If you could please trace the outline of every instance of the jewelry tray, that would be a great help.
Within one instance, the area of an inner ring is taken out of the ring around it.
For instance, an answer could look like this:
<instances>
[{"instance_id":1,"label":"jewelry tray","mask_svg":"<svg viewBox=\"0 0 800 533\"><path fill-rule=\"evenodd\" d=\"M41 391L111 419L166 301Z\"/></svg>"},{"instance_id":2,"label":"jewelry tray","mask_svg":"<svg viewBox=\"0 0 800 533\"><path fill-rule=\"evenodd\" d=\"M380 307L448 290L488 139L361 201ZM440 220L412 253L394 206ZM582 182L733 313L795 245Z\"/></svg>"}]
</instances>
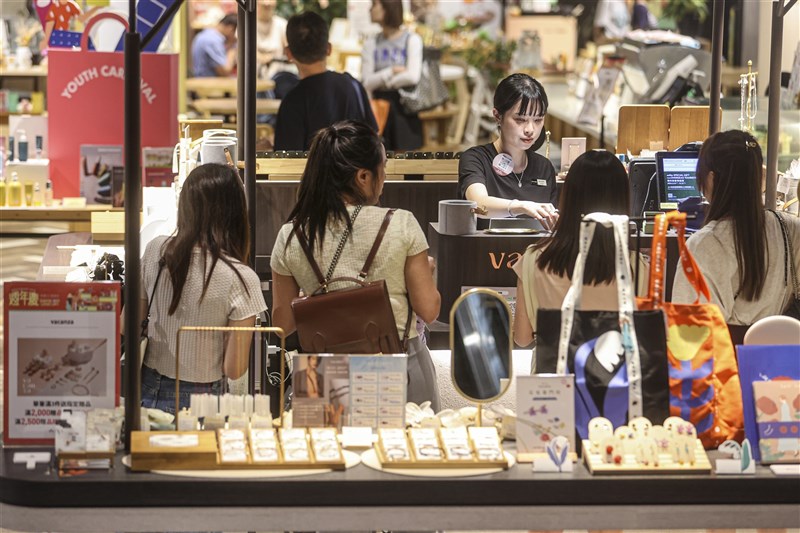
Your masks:
<instances>
[{"instance_id":1,"label":"jewelry tray","mask_svg":"<svg viewBox=\"0 0 800 533\"><path fill-rule=\"evenodd\" d=\"M406 438L410 459L396 460L389 460L386 456L383 450L383 444L380 438L374 445L374 450L379 462L383 468L394 469L424 469L428 468L439 469L459 469L482 468L500 468L505 469L509 468L509 463L504 454L502 459L494 460L479 460L474 450L474 444L471 437L468 442L472 458L468 460L450 460L445 457L444 446L442 441L437 432L438 444L442 453L442 459L437 460L429 459L418 459L415 452L414 446L408 444L409 438Z\"/></svg>"},{"instance_id":2,"label":"jewelry tray","mask_svg":"<svg viewBox=\"0 0 800 533\"><path fill-rule=\"evenodd\" d=\"M648 474L660 475L665 474L706 474L712 472L711 464L700 440L695 438L695 464L679 464L674 462L670 454L666 453L659 453L659 466L648 466L637 463L633 454L625 454L621 465L604 462L601 454L592 452L592 443L588 440L582 441L584 459L588 470L594 475L615 475Z\"/></svg>"}]
</instances>

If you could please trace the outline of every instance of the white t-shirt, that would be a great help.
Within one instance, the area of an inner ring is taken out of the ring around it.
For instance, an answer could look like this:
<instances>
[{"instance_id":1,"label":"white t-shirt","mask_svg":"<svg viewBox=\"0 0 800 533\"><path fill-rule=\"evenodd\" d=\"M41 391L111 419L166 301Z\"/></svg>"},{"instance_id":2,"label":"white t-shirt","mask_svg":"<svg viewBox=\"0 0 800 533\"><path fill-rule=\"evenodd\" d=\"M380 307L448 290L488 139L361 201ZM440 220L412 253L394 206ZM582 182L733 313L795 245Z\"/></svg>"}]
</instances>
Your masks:
<instances>
[{"instance_id":1,"label":"white t-shirt","mask_svg":"<svg viewBox=\"0 0 800 533\"><path fill-rule=\"evenodd\" d=\"M399 334L402 339L408 316L408 293L405 281L405 263L407 258L427 250L428 245L420 225L411 212L398 209L391 220L369 272L366 281L385 280ZM351 235L348 239L332 277L348 276L355 277L363 266L388 209L372 206L365 206L356 218ZM319 283L296 237L292 237L287 247L287 240L292 231L292 223L283 224L278 234L271 258L271 270L277 274L293 277L305 294L310 295L319 287ZM323 275L327 273L345 227L344 223L333 224L329 220L321 253L316 240L313 253ZM333 290L342 289L352 285L334 283L329 287ZM409 338L418 336L415 328L411 327ZM352 214L354 206L348 206L348 213ZM412 325L415 318L412 312Z\"/></svg>"},{"instance_id":2,"label":"white t-shirt","mask_svg":"<svg viewBox=\"0 0 800 533\"><path fill-rule=\"evenodd\" d=\"M765 212L768 261L764 285L760 298L755 301L747 301L741 296L736 297L740 281L734 241L734 227L731 220L711 221L687 240L687 245L704 276L710 292L712 302L718 305L727 323L737 325L750 325L762 318L781 314L788 303L791 295L791 280L784 282L785 262L784 244L780 226L773 213ZM696 294L679 266L675 276L671 301L677 303L694 303ZM800 270L800 218L789 215L782 215L793 247L796 270Z\"/></svg>"},{"instance_id":3,"label":"white t-shirt","mask_svg":"<svg viewBox=\"0 0 800 533\"><path fill-rule=\"evenodd\" d=\"M244 281L244 286L231 267L219 260L215 266L205 296L201 298L204 280L211 265L210 256L204 273L201 252L197 247L193 253L179 305L173 315L168 315L173 289L168 270L163 267L150 309L148 332L149 340L144 364L165 376L176 379L177 332L179 328L185 326L227 326L229 320L240 320L257 315L267 309L257 274L246 265L231 259ZM224 350L223 335L218 332L187 332L181 334L180 357L180 380L199 383L211 383L223 377L222 366ZM169 237L157 237L147 245L142 261L142 298L150 298L159 269L158 263L163 253L162 247Z\"/></svg>"}]
</instances>

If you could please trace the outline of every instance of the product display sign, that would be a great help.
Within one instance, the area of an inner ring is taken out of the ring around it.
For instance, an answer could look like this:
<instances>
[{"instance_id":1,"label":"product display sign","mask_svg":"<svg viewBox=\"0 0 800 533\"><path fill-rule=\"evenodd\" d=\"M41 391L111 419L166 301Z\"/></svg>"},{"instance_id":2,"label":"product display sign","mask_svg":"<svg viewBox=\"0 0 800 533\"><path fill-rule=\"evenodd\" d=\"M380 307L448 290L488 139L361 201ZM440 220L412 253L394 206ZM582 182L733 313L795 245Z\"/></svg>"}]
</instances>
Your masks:
<instances>
[{"instance_id":1,"label":"product display sign","mask_svg":"<svg viewBox=\"0 0 800 533\"><path fill-rule=\"evenodd\" d=\"M293 358L292 386L293 390L292 407L292 423L294 427L333 427L340 429L345 425L374 428L387 427L403 428L405 424L405 407L407 395L407 358L403 356L339 355L298 355Z\"/></svg>"},{"instance_id":2,"label":"product display sign","mask_svg":"<svg viewBox=\"0 0 800 533\"><path fill-rule=\"evenodd\" d=\"M115 52L94 52L82 50L49 50L47 93L50 166L55 198L78 196L80 190L81 145L122 145L124 140L124 54ZM178 54L143 53L141 59L141 134L142 146L174 146L178 140L175 124L178 113ZM89 197L89 203L95 203L95 197Z\"/></svg>"},{"instance_id":3,"label":"product display sign","mask_svg":"<svg viewBox=\"0 0 800 533\"><path fill-rule=\"evenodd\" d=\"M517 377L517 454L545 453L547 445L558 436L566 437L570 449L575 450L575 398L574 375L537 374Z\"/></svg>"},{"instance_id":4,"label":"product display sign","mask_svg":"<svg viewBox=\"0 0 800 533\"><path fill-rule=\"evenodd\" d=\"M65 282L6 282L4 286L4 444L53 444L54 428L64 409L87 410L94 408L112 408L118 405L120 381L119 377L120 323L121 288L118 282L69 283Z\"/></svg>"}]
</instances>

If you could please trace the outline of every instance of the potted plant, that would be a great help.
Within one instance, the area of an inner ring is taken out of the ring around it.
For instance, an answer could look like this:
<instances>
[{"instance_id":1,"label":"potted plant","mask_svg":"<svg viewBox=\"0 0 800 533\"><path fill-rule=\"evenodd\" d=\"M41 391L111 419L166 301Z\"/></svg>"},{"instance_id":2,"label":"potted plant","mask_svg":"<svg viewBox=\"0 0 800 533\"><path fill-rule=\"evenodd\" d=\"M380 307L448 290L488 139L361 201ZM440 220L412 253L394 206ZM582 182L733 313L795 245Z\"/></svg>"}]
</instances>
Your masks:
<instances>
[{"instance_id":1,"label":"potted plant","mask_svg":"<svg viewBox=\"0 0 800 533\"><path fill-rule=\"evenodd\" d=\"M674 20L680 33L689 36L694 37L699 33L700 25L708 16L708 7L705 0L668 0L664 8L662 13L664 17L668 17Z\"/></svg>"}]
</instances>

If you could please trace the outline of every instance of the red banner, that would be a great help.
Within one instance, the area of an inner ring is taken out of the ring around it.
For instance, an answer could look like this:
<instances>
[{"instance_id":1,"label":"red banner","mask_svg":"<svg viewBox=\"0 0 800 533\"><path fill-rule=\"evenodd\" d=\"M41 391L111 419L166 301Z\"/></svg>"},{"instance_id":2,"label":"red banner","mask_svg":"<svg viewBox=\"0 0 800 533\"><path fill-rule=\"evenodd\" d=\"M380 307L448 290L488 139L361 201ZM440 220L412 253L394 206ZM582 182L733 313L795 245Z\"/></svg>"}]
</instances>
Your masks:
<instances>
[{"instance_id":1,"label":"red banner","mask_svg":"<svg viewBox=\"0 0 800 533\"><path fill-rule=\"evenodd\" d=\"M48 77L48 112L50 175L56 197L80 195L80 147L85 144L104 145L124 145L124 54L115 52L93 52L50 49L49 54ZM178 55L145 53L141 55L142 65L141 102L142 146L173 146L177 143L178 87Z\"/></svg>"}]
</instances>

